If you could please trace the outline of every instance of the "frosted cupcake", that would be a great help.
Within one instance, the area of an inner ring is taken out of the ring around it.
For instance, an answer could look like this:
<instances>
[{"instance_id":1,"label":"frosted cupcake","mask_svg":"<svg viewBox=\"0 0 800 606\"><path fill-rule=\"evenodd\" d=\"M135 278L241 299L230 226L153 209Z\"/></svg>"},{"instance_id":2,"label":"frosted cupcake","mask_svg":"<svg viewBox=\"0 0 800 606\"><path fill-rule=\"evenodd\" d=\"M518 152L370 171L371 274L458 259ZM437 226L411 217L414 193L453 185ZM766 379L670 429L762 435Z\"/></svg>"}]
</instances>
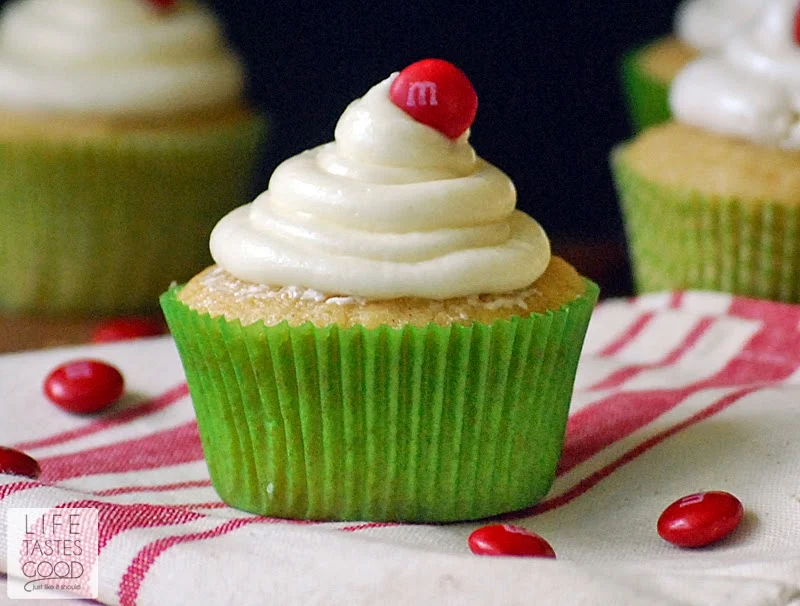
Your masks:
<instances>
[{"instance_id":1,"label":"frosted cupcake","mask_svg":"<svg viewBox=\"0 0 800 606\"><path fill-rule=\"evenodd\" d=\"M0 291L0 310L68 314L141 311L149 309L172 279L191 276L208 263L203 245L220 214L247 200L264 123L244 101L245 74L240 60L227 46L215 17L194 1L100 0L22 0L8 4L0 15L0 215L0 270L5 284Z\"/></svg>"},{"instance_id":2,"label":"frosted cupcake","mask_svg":"<svg viewBox=\"0 0 800 606\"><path fill-rule=\"evenodd\" d=\"M648 130L614 153L614 165L626 223L636 280L640 290L696 288L720 290L763 298L800 302L800 128L800 40L795 30L798 8L797 0L773 0L755 25L731 39L717 56L701 58L691 63L677 76L671 91L671 106L677 120Z\"/></svg>"},{"instance_id":3,"label":"frosted cupcake","mask_svg":"<svg viewBox=\"0 0 800 606\"><path fill-rule=\"evenodd\" d=\"M688 63L702 54L716 53L725 42L755 19L768 0L684 0L680 5L675 18L675 34L652 42L628 54L623 61L623 79L628 107L635 129L639 131L651 125L666 121L671 117L668 101L669 86L676 74Z\"/></svg>"},{"instance_id":4,"label":"frosted cupcake","mask_svg":"<svg viewBox=\"0 0 800 606\"><path fill-rule=\"evenodd\" d=\"M475 154L467 139L478 101L466 76L444 60L424 60L378 84L347 108L336 126L335 141L289 159L275 170L266 193L220 220L210 239L216 265L162 296L162 305L185 367L212 481L223 500L236 507L269 516L348 520L448 521L478 518L531 505L547 493L561 450L577 360L598 289L562 260L551 256L547 235L532 218L515 209L516 191L509 177Z\"/></svg>"}]
</instances>

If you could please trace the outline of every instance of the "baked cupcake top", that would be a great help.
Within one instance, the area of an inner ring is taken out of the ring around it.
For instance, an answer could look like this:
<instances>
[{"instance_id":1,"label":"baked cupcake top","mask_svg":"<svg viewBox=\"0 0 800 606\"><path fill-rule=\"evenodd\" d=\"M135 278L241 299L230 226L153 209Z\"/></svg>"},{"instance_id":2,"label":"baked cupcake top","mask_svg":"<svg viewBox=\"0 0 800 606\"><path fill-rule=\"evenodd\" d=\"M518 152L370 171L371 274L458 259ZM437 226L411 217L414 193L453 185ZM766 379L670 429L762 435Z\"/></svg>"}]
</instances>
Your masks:
<instances>
[{"instance_id":1,"label":"baked cupcake top","mask_svg":"<svg viewBox=\"0 0 800 606\"><path fill-rule=\"evenodd\" d=\"M0 16L0 108L26 114L113 117L157 117L179 113L189 113L235 104L243 96L244 72L241 61L227 46L216 17L194 0L18 0L7 5Z\"/></svg>"},{"instance_id":2,"label":"baked cupcake top","mask_svg":"<svg viewBox=\"0 0 800 606\"><path fill-rule=\"evenodd\" d=\"M703 52L717 51L726 41L754 19L767 0L684 0L679 7L676 14L675 29L679 38L694 48Z\"/></svg>"},{"instance_id":3,"label":"baked cupcake top","mask_svg":"<svg viewBox=\"0 0 800 606\"><path fill-rule=\"evenodd\" d=\"M726 43L718 54L697 59L688 65L677 77L673 83L670 96L672 111L678 121L717 133L746 139L757 143L789 149L800 149L800 124L796 118L800 108L800 38L795 28L799 8L797 0L773 0L751 27L741 31Z\"/></svg>"},{"instance_id":4,"label":"baked cupcake top","mask_svg":"<svg viewBox=\"0 0 800 606\"><path fill-rule=\"evenodd\" d=\"M549 240L537 222L515 208L516 190L508 175L477 156L469 142L469 128L477 108L477 98L465 75L449 63L427 59L385 79L347 107L335 128L335 140L286 160L273 172L268 189L252 203L235 210L221 220L211 235L211 253L218 265L242 280L266 285L310 288L326 293L381 299L412 297L440 299L476 294L509 292L529 285L543 273L550 260Z\"/></svg>"},{"instance_id":5,"label":"baked cupcake top","mask_svg":"<svg viewBox=\"0 0 800 606\"><path fill-rule=\"evenodd\" d=\"M528 286L543 273L551 257L547 236L537 222L515 208L517 195L513 183L502 171L477 156L469 142L469 127L477 108L477 98L468 79L455 66L440 60L425 60L389 77L347 107L336 126L335 140L288 159L274 171L267 190L252 203L235 210L220 221L211 236L211 252L218 265L240 279L261 284L310 288L329 294L353 295L373 299L412 297L440 299L477 294L507 292Z\"/></svg>"}]
</instances>

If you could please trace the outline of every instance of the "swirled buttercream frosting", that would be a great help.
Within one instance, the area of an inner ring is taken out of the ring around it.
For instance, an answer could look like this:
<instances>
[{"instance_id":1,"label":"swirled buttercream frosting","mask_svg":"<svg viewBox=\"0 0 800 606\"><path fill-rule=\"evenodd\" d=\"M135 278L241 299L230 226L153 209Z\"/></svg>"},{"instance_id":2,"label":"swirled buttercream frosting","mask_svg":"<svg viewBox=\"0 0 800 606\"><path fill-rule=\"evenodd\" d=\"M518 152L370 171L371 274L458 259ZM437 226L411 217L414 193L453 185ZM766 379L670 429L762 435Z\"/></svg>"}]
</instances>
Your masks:
<instances>
[{"instance_id":1,"label":"swirled buttercream frosting","mask_svg":"<svg viewBox=\"0 0 800 606\"><path fill-rule=\"evenodd\" d=\"M181 0L169 11L159 10L146 0L18 0L7 5L0 16L0 106L13 110L70 115L108 116L158 116L204 110L233 103L241 98L244 86L244 73L240 60L228 48L217 21L211 12L192 0Z\"/></svg>"},{"instance_id":2,"label":"swirled buttercream frosting","mask_svg":"<svg viewBox=\"0 0 800 606\"><path fill-rule=\"evenodd\" d=\"M719 53L695 60L680 72L672 85L670 100L673 113L678 121L722 134L747 139L757 143L790 149L800 149L800 45L795 38L794 25L798 7L798 0L775 0L762 12L758 21L729 40Z\"/></svg>"},{"instance_id":3,"label":"swirled buttercream frosting","mask_svg":"<svg viewBox=\"0 0 800 606\"><path fill-rule=\"evenodd\" d=\"M747 26L757 15L767 0L684 0L679 7L676 16L675 30L679 38L696 49L705 52L711 52L720 48L725 42L742 28Z\"/></svg>"},{"instance_id":4,"label":"swirled buttercream frosting","mask_svg":"<svg viewBox=\"0 0 800 606\"><path fill-rule=\"evenodd\" d=\"M549 240L537 222L516 209L516 189L507 174L477 156L468 141L469 131L451 140L436 130L417 121L391 102L388 92L397 73L348 106L335 128L335 141L296 155L280 165L273 173L267 190L252 203L234 210L220 221L211 235L211 251L216 263L235 276L246 281L270 285L307 287L327 293L379 299L414 297L441 299L475 294L508 292L528 286L542 274L550 260Z\"/></svg>"}]
</instances>

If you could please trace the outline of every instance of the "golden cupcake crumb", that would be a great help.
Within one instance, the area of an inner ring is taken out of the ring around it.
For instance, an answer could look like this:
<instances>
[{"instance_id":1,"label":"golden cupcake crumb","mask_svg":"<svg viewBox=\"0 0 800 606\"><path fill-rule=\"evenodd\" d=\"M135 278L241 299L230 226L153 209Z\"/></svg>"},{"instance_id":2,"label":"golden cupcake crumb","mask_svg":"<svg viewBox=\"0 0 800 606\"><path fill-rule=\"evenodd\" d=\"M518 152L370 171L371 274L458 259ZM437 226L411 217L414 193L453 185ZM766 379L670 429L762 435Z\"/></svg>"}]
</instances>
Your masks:
<instances>
[{"instance_id":1,"label":"golden cupcake crumb","mask_svg":"<svg viewBox=\"0 0 800 606\"><path fill-rule=\"evenodd\" d=\"M698 56L697 50L676 37L668 37L659 40L645 47L637 57L638 64L643 71L654 79L666 84L672 81L679 71L689 62Z\"/></svg>"},{"instance_id":2,"label":"golden cupcake crumb","mask_svg":"<svg viewBox=\"0 0 800 606\"><path fill-rule=\"evenodd\" d=\"M178 299L193 310L216 317L223 316L229 321L239 320L245 326L262 320L266 325L276 325L285 320L294 327L310 321L317 326L336 324L345 328L360 324L369 329L384 325L396 328L409 324L420 326L435 323L439 325L485 323L557 309L579 297L585 290L584 282L572 265L557 257L553 257L543 276L527 288L507 293L454 298L442 300L415 298L401 298L382 301L366 300L356 297L326 295L310 289L291 287L270 287L240 280L218 266L209 267L191 280L179 293Z\"/></svg>"},{"instance_id":3,"label":"golden cupcake crumb","mask_svg":"<svg viewBox=\"0 0 800 606\"><path fill-rule=\"evenodd\" d=\"M671 122L651 128L616 152L618 160L645 179L665 185L714 197L734 197L746 203L758 204L765 201L781 203L790 206L800 206L800 152L759 145L748 141L720 135L693 127Z\"/></svg>"}]
</instances>

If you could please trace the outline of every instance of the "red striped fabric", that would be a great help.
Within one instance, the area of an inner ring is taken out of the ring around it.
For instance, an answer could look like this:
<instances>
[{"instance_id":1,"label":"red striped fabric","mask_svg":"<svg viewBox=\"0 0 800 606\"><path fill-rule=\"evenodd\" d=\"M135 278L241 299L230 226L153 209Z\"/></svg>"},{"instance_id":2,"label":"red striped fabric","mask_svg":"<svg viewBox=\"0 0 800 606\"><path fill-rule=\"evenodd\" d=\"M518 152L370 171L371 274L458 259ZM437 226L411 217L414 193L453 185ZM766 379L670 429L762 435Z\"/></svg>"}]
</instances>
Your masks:
<instances>
[{"instance_id":1,"label":"red striped fabric","mask_svg":"<svg viewBox=\"0 0 800 606\"><path fill-rule=\"evenodd\" d=\"M144 401L135 408L126 410L118 414L92 422L78 429L54 434L47 438L22 442L15 445L19 449L26 450L58 445L104 431L118 425L128 423L136 419L150 415L176 403L188 395L188 387L184 381L174 388L150 400Z\"/></svg>"},{"instance_id":2,"label":"red striped fabric","mask_svg":"<svg viewBox=\"0 0 800 606\"><path fill-rule=\"evenodd\" d=\"M550 496L537 506L502 517L525 522L591 497L593 489L652 449L663 447L673 437L751 400L750 396L782 385L800 370L800 308L715 294L713 312L703 308L703 298L692 293L675 293L667 297L607 303L598 307L591 332L604 344L582 359L581 369L596 363L607 372L576 393L556 482ZM385 534L413 544L419 529L386 523L321 524L262 518L231 509L219 500L210 484L186 386L178 374L169 389L142 398L136 406L102 419L81 421L65 429L55 424L46 436L38 427L34 438L20 434L16 446L39 458L43 472L38 482L0 476L0 508L24 506L55 507L95 507L100 511L101 563L115 561L101 577L101 600L128 605L138 604L144 582L167 582L168 573L157 566L164 553L209 543L242 532L251 525L297 523L326 532ZM665 314L682 325L685 336L676 346L659 343L654 325ZM614 334L604 330L602 318L622 304L632 318ZM653 362L639 363L624 352L653 347ZM176 355L164 345L164 356ZM675 386L668 384L674 372Z\"/></svg>"},{"instance_id":3,"label":"red striped fabric","mask_svg":"<svg viewBox=\"0 0 800 606\"><path fill-rule=\"evenodd\" d=\"M191 421L177 427L155 432L147 436L118 443L59 456L50 457L40 460L42 468L42 481L55 482L90 474L109 474L167 467L202 459L203 455L196 423Z\"/></svg>"},{"instance_id":4,"label":"red striped fabric","mask_svg":"<svg viewBox=\"0 0 800 606\"><path fill-rule=\"evenodd\" d=\"M122 579L119 590L119 601L124 606L134 606L140 586L149 570L160 554L167 550L183 543L211 539L221 536L248 524L255 523L257 519L235 519L224 523L212 529L200 532L177 536L164 537L145 546L134 558Z\"/></svg>"}]
</instances>

